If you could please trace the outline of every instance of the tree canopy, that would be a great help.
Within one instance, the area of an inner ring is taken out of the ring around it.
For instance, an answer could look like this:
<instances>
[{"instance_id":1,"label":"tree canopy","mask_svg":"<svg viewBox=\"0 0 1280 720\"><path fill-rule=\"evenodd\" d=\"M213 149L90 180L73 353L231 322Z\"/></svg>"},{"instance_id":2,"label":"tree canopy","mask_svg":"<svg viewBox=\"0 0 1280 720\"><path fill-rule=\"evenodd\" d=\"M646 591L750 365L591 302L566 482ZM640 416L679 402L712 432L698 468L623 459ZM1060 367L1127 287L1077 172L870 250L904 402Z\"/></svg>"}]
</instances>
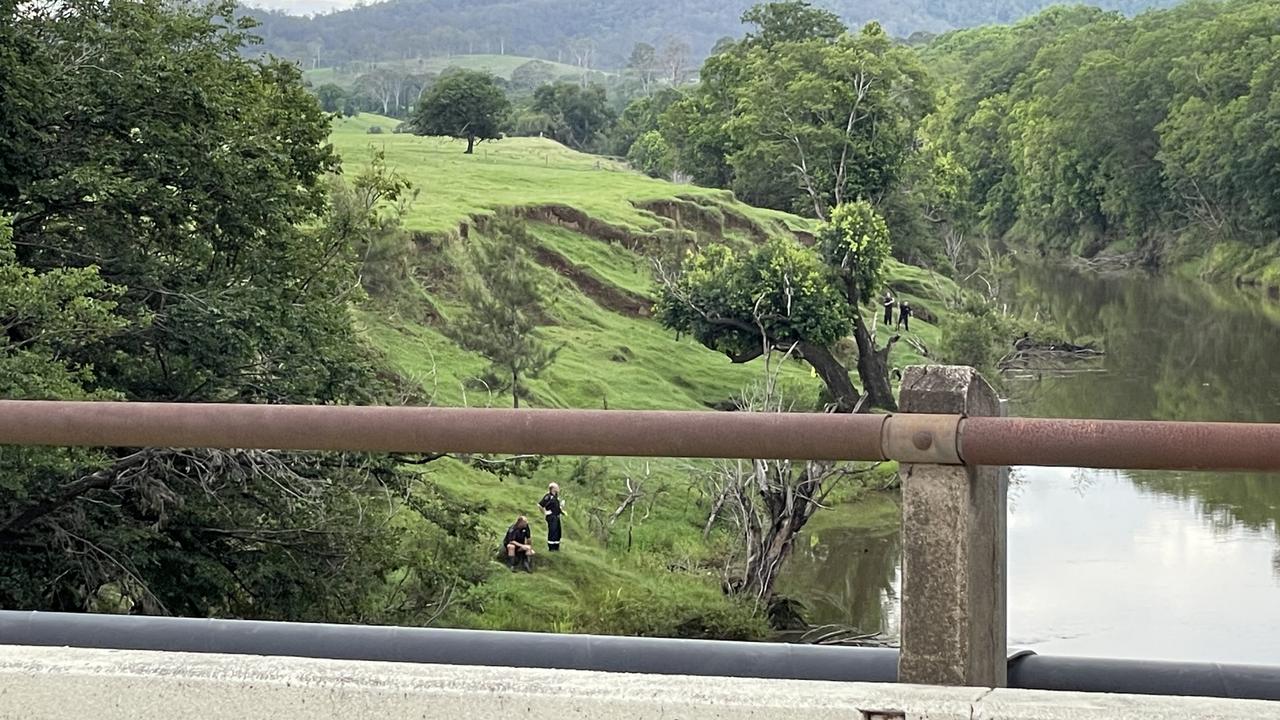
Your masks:
<instances>
[{"instance_id":1,"label":"tree canopy","mask_svg":"<svg viewBox=\"0 0 1280 720\"><path fill-rule=\"evenodd\" d=\"M969 178L966 188L944 207L954 225L989 236L1027 238L1054 250L1094 254L1106 248L1138 252L1146 261L1158 261L1182 235L1201 248L1207 238L1254 244L1270 241L1280 229L1280 144L1276 143L1278 65L1274 47L1275 3L1252 0L1233 0L1220 3L1193 3L1132 18L1091 8L1055 8L1010 27L983 28L944 36L925 49L926 62L943 78L946 101L928 128L928 142L949 155Z\"/></svg>"},{"instance_id":2,"label":"tree canopy","mask_svg":"<svg viewBox=\"0 0 1280 720\"><path fill-rule=\"evenodd\" d=\"M830 221L819 226L816 251L787 238L775 238L742 251L726 245L713 245L685 257L680 268L659 275L662 290L656 313L663 324L738 362L746 362L773 351L792 353L808 362L824 382L834 408L847 413L864 405L834 347L852 334L858 346L858 371L870 406L894 408L887 357L892 342L878 350L861 316L861 306L881 285L890 248L887 226L869 203L861 202L835 208Z\"/></svg>"},{"instance_id":3,"label":"tree canopy","mask_svg":"<svg viewBox=\"0 0 1280 720\"><path fill-rule=\"evenodd\" d=\"M577 149L590 149L599 144L603 134L614 120L614 115L607 105L605 88L595 84L584 87L576 83L558 82L541 86L534 91L532 109L545 115L549 120L551 137L568 146Z\"/></svg>"},{"instance_id":4,"label":"tree canopy","mask_svg":"<svg viewBox=\"0 0 1280 720\"><path fill-rule=\"evenodd\" d=\"M419 134L449 136L468 140L465 154L472 154L477 141L497 139L510 105L505 93L490 73L470 70L458 70L439 79L421 98L412 120L413 129Z\"/></svg>"},{"instance_id":5,"label":"tree canopy","mask_svg":"<svg viewBox=\"0 0 1280 720\"><path fill-rule=\"evenodd\" d=\"M743 19L756 24L756 30L705 63L699 88L672 106L662 117L664 133L674 152L676 166L704 184L725 184L751 203L825 218L831 207L862 198L879 201L892 189L913 146L917 126L934 102L925 73L912 51L897 45L874 23L855 33L846 33L834 16L797 1L756 6Z\"/></svg>"},{"instance_id":6,"label":"tree canopy","mask_svg":"<svg viewBox=\"0 0 1280 720\"><path fill-rule=\"evenodd\" d=\"M0 395L15 398L105 398L158 401L326 404L376 402L398 390L393 376L355 331L350 303L360 297L357 261L348 237L328 229L326 176L336 168L325 116L290 63L245 60L240 53L246 34L232 16L233 4L190 5L151 0L69 0L55 4L0 2L0 298ZM0 605L11 608L378 621L427 617L441 590L475 578L474 519L465 511L447 513L429 486L415 484L387 460L356 455L166 449L108 451L4 447L0 460ZM388 499L423 519L407 536L392 530ZM388 587L387 574L408 567L404 586ZM419 543L435 532L433 554L423 555Z\"/></svg>"}]
</instances>

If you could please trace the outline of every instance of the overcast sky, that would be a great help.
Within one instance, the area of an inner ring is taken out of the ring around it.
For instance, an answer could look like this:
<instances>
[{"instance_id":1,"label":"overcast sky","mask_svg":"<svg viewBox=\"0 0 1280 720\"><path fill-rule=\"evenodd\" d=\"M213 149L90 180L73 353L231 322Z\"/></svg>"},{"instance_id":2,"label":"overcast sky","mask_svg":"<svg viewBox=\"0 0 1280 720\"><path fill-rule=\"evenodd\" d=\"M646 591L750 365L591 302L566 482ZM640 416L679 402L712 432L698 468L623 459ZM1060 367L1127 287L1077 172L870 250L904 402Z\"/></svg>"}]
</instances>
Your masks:
<instances>
[{"instance_id":1,"label":"overcast sky","mask_svg":"<svg viewBox=\"0 0 1280 720\"><path fill-rule=\"evenodd\" d=\"M242 0L247 6L277 10L282 10L292 14L307 14L322 13L337 9L343 9L351 7L355 4L355 0Z\"/></svg>"}]
</instances>

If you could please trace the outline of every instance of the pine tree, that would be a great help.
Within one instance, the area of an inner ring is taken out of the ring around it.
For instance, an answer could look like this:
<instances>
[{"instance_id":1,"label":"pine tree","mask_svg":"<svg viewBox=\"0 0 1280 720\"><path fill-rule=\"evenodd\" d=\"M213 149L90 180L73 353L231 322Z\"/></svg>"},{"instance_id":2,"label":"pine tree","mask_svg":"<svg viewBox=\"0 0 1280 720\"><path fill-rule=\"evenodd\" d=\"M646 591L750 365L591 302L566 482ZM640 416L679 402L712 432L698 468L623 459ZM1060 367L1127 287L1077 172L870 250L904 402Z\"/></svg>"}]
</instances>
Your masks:
<instances>
[{"instance_id":1,"label":"pine tree","mask_svg":"<svg viewBox=\"0 0 1280 720\"><path fill-rule=\"evenodd\" d=\"M521 400L530 398L525 382L541 374L553 361L558 349L549 346L536 330L545 315L545 294L537 275L537 267L528 250L531 240L522 223L508 216L496 222L489 241L474 238L468 248L473 273L461 293L467 308L456 326L459 341L465 347L484 356L491 363L479 379L493 392L511 392L513 407L518 408Z\"/></svg>"}]
</instances>

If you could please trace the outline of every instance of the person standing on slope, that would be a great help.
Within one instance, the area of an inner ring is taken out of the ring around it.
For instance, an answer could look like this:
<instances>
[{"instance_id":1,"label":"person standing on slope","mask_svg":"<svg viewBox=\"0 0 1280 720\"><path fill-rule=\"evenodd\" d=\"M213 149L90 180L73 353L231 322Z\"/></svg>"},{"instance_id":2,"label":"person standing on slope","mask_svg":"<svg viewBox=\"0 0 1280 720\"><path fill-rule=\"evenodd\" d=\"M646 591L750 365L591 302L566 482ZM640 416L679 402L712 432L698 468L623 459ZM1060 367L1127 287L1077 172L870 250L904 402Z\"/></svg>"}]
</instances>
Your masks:
<instances>
[{"instance_id":1,"label":"person standing on slope","mask_svg":"<svg viewBox=\"0 0 1280 720\"><path fill-rule=\"evenodd\" d=\"M559 485L553 482L548 485L548 491L539 502L539 506L543 509L548 528L547 538L548 550L552 552L560 551L561 533L561 516L563 512L562 504L559 498Z\"/></svg>"},{"instance_id":2,"label":"person standing on slope","mask_svg":"<svg viewBox=\"0 0 1280 720\"><path fill-rule=\"evenodd\" d=\"M889 291L886 290L882 303L884 310L884 324L890 327L893 323L893 309L895 304L895 300Z\"/></svg>"}]
</instances>

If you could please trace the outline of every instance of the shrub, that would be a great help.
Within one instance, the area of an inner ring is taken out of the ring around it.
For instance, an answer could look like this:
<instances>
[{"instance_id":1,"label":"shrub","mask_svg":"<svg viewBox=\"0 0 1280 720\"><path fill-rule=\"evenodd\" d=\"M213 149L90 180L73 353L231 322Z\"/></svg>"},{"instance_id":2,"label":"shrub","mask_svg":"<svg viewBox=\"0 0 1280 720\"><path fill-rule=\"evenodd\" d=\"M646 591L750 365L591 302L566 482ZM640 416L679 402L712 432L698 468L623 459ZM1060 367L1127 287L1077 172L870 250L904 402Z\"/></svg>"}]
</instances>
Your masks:
<instances>
[{"instance_id":1,"label":"shrub","mask_svg":"<svg viewBox=\"0 0 1280 720\"><path fill-rule=\"evenodd\" d=\"M990 305L972 303L952 315L942 329L940 352L943 360L949 364L969 365L992 377L1011 335L1009 322Z\"/></svg>"},{"instance_id":2,"label":"shrub","mask_svg":"<svg viewBox=\"0 0 1280 720\"><path fill-rule=\"evenodd\" d=\"M670 176L674 168L671 150L667 142L658 131L650 131L639 136L628 151L627 160L636 169L652 177L664 178Z\"/></svg>"}]
</instances>

